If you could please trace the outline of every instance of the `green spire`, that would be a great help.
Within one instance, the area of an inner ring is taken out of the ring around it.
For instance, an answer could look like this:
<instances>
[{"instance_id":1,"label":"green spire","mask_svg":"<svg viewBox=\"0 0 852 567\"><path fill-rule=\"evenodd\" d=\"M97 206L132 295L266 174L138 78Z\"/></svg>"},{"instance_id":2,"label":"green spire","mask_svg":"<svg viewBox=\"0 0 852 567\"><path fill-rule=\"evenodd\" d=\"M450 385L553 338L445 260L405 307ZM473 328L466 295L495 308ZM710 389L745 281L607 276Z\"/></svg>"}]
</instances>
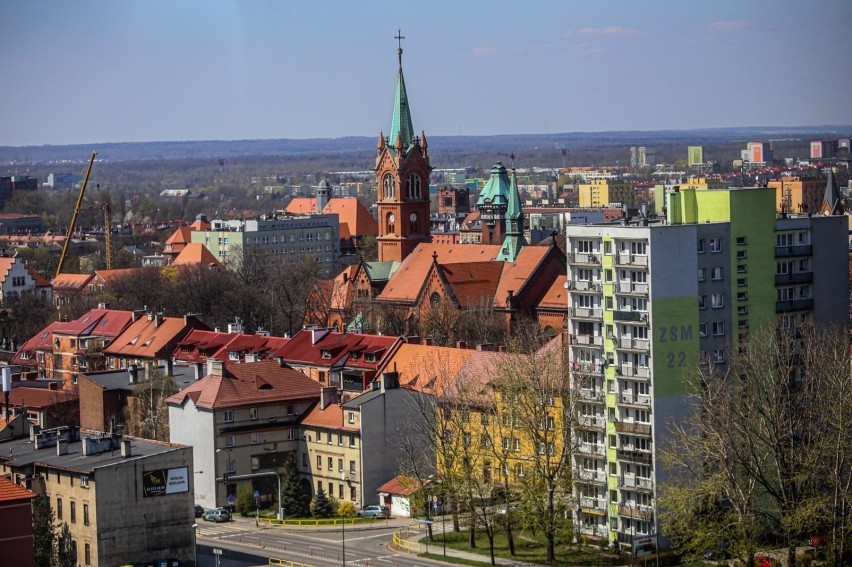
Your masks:
<instances>
[{"instance_id":1,"label":"green spire","mask_svg":"<svg viewBox=\"0 0 852 567\"><path fill-rule=\"evenodd\" d=\"M401 40L405 38L399 33L395 37L399 42L398 52L399 64L398 78L395 96L393 116L388 142L391 147L395 147L397 142L397 138L401 135L403 147L403 151L407 150L413 142L414 136L414 131L411 118L408 98L405 86L402 68L402 55Z\"/></svg>"},{"instance_id":2,"label":"green spire","mask_svg":"<svg viewBox=\"0 0 852 567\"><path fill-rule=\"evenodd\" d=\"M524 235L524 230L523 215L515 171L513 167L511 175L506 213L506 235L502 244L502 248L496 259L500 261L514 262L523 246L527 245Z\"/></svg>"}]
</instances>

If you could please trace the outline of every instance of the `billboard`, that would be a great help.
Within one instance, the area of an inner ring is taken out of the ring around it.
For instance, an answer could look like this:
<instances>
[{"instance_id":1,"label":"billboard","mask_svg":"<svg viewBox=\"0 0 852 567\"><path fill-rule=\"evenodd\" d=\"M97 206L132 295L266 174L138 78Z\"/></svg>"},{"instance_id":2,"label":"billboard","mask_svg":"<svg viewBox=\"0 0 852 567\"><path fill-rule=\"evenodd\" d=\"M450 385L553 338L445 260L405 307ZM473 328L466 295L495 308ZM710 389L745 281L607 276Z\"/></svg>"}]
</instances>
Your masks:
<instances>
[{"instance_id":1,"label":"billboard","mask_svg":"<svg viewBox=\"0 0 852 567\"><path fill-rule=\"evenodd\" d=\"M704 160L703 159L703 146L688 146L688 165L692 166L693 165L702 164Z\"/></svg>"},{"instance_id":2,"label":"billboard","mask_svg":"<svg viewBox=\"0 0 852 567\"><path fill-rule=\"evenodd\" d=\"M810 144L810 159L818 159L823 157L822 152L823 145L821 141L812 141Z\"/></svg>"},{"instance_id":3,"label":"billboard","mask_svg":"<svg viewBox=\"0 0 852 567\"><path fill-rule=\"evenodd\" d=\"M180 467L178 468L152 470L143 472L143 497L148 497L187 492L189 491L188 472L188 467Z\"/></svg>"},{"instance_id":4,"label":"billboard","mask_svg":"<svg viewBox=\"0 0 852 567\"><path fill-rule=\"evenodd\" d=\"M633 551L634 557L646 557L657 553L657 534L643 537L637 537L633 539Z\"/></svg>"}]
</instances>

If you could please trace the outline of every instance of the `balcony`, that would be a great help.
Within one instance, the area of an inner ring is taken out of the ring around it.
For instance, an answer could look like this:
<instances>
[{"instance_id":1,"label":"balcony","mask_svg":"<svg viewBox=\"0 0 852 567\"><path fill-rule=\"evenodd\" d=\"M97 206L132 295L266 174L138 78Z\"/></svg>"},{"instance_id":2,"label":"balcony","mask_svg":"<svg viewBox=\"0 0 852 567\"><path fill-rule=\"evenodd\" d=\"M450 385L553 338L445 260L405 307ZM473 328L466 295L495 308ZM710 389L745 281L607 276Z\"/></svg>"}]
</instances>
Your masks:
<instances>
[{"instance_id":1,"label":"balcony","mask_svg":"<svg viewBox=\"0 0 852 567\"><path fill-rule=\"evenodd\" d=\"M617 432L637 435L650 436L651 434L651 425L643 423L619 421L615 421L615 428Z\"/></svg>"},{"instance_id":2,"label":"balcony","mask_svg":"<svg viewBox=\"0 0 852 567\"><path fill-rule=\"evenodd\" d=\"M630 504L631 505L620 504L618 507L618 512L619 516L643 520L649 522L653 521L654 513L654 508L651 506L638 505Z\"/></svg>"},{"instance_id":3,"label":"balcony","mask_svg":"<svg viewBox=\"0 0 852 567\"><path fill-rule=\"evenodd\" d=\"M619 487L623 489L651 491L653 490L653 480L649 478L637 477L633 474L629 475L626 474L619 478Z\"/></svg>"},{"instance_id":4,"label":"balcony","mask_svg":"<svg viewBox=\"0 0 852 567\"><path fill-rule=\"evenodd\" d=\"M606 476L604 471L582 469L576 470L575 479L577 481L581 481L590 482L598 484L606 484Z\"/></svg>"},{"instance_id":5,"label":"balcony","mask_svg":"<svg viewBox=\"0 0 852 567\"><path fill-rule=\"evenodd\" d=\"M604 446L596 444L588 443L580 443L576 451L580 454L596 456L605 456L605 450ZM650 464L650 458L649 461Z\"/></svg>"},{"instance_id":6,"label":"balcony","mask_svg":"<svg viewBox=\"0 0 852 567\"><path fill-rule=\"evenodd\" d=\"M577 426L585 429L602 430L605 428L606 420L605 416L588 416L582 415L578 417Z\"/></svg>"},{"instance_id":7,"label":"balcony","mask_svg":"<svg viewBox=\"0 0 852 567\"><path fill-rule=\"evenodd\" d=\"M648 312L632 311L625 311L617 310L613 312L614 319L615 321L634 322L638 322L647 323L648 319Z\"/></svg>"},{"instance_id":8,"label":"balcony","mask_svg":"<svg viewBox=\"0 0 852 567\"><path fill-rule=\"evenodd\" d=\"M651 400L649 395L636 395L629 393L621 393L617 399L617 403L621 405L636 406L646 408L650 406Z\"/></svg>"},{"instance_id":9,"label":"balcony","mask_svg":"<svg viewBox=\"0 0 852 567\"><path fill-rule=\"evenodd\" d=\"M574 318L583 319L589 319L602 320L602 308L572 307L570 311L570 316Z\"/></svg>"},{"instance_id":10,"label":"balcony","mask_svg":"<svg viewBox=\"0 0 852 567\"><path fill-rule=\"evenodd\" d=\"M618 252L615 256L615 265L622 266L641 266L643 267L648 266L648 255L639 255L626 252Z\"/></svg>"},{"instance_id":11,"label":"balcony","mask_svg":"<svg viewBox=\"0 0 852 567\"><path fill-rule=\"evenodd\" d=\"M584 253L575 252L569 256L569 264L586 265L600 265L600 257L598 254Z\"/></svg>"},{"instance_id":12,"label":"balcony","mask_svg":"<svg viewBox=\"0 0 852 567\"><path fill-rule=\"evenodd\" d=\"M813 309L814 302L812 298L807 298L803 299L799 299L783 301L776 301L776 313L783 313L809 310Z\"/></svg>"},{"instance_id":13,"label":"balcony","mask_svg":"<svg viewBox=\"0 0 852 567\"><path fill-rule=\"evenodd\" d=\"M783 285L807 283L811 283L813 280L813 273L808 271L809 272L798 272L783 274L775 274L775 281L776 285Z\"/></svg>"},{"instance_id":14,"label":"balcony","mask_svg":"<svg viewBox=\"0 0 852 567\"><path fill-rule=\"evenodd\" d=\"M581 496L579 499L579 504L581 511L588 513L598 514L602 515L606 513L606 499L602 497L601 498L597 498Z\"/></svg>"},{"instance_id":15,"label":"balcony","mask_svg":"<svg viewBox=\"0 0 852 567\"><path fill-rule=\"evenodd\" d=\"M638 339L630 337L622 337L618 339L617 348L621 349L645 352L650 352L650 341L647 339Z\"/></svg>"},{"instance_id":16,"label":"balcony","mask_svg":"<svg viewBox=\"0 0 852 567\"><path fill-rule=\"evenodd\" d=\"M626 377L639 378L643 378L647 379L650 378L650 368L646 367L640 367L625 363L621 365L619 375Z\"/></svg>"},{"instance_id":17,"label":"balcony","mask_svg":"<svg viewBox=\"0 0 852 567\"><path fill-rule=\"evenodd\" d=\"M791 246L776 246L775 251L775 257L778 258L794 257L799 256L810 256L812 253L812 245L793 245Z\"/></svg>"},{"instance_id":18,"label":"balcony","mask_svg":"<svg viewBox=\"0 0 852 567\"><path fill-rule=\"evenodd\" d=\"M574 335L573 340L574 344L581 345L602 346L603 342L603 337L600 335Z\"/></svg>"},{"instance_id":19,"label":"balcony","mask_svg":"<svg viewBox=\"0 0 852 567\"><path fill-rule=\"evenodd\" d=\"M615 292L619 294L636 295L647 297L649 292L649 285L645 283L626 281L618 281L615 286Z\"/></svg>"},{"instance_id":20,"label":"balcony","mask_svg":"<svg viewBox=\"0 0 852 567\"><path fill-rule=\"evenodd\" d=\"M617 460L626 461L643 464L652 464L652 454L648 451L642 451L627 449L619 449L617 452Z\"/></svg>"},{"instance_id":21,"label":"balcony","mask_svg":"<svg viewBox=\"0 0 852 567\"><path fill-rule=\"evenodd\" d=\"M601 390L584 389L582 388L578 390L578 395L581 400L586 401L593 401L604 402L605 393Z\"/></svg>"},{"instance_id":22,"label":"balcony","mask_svg":"<svg viewBox=\"0 0 852 567\"><path fill-rule=\"evenodd\" d=\"M569 283L569 289L576 291L580 291L601 292L601 283L588 280L571 280Z\"/></svg>"}]
</instances>

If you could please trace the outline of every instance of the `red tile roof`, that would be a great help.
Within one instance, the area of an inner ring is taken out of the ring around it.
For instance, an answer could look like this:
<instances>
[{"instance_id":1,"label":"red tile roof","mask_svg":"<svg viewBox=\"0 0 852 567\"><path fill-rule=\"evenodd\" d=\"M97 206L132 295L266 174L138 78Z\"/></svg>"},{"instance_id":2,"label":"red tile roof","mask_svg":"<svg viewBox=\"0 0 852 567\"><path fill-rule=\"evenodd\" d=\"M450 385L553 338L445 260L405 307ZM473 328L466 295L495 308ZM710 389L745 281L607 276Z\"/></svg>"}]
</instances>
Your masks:
<instances>
[{"instance_id":1,"label":"red tile roof","mask_svg":"<svg viewBox=\"0 0 852 567\"><path fill-rule=\"evenodd\" d=\"M237 333L227 333L198 329L193 329L179 342L172 355L175 360L193 363L202 363L212 357L226 345L237 337Z\"/></svg>"},{"instance_id":2,"label":"red tile roof","mask_svg":"<svg viewBox=\"0 0 852 567\"><path fill-rule=\"evenodd\" d=\"M386 358L391 355L401 342L399 337L353 333L342 333L320 329L316 330L304 329L292 337L287 344L274 353L275 357L280 358L286 362L320 367L343 366L351 368L358 368L368 371L375 371L382 367ZM375 354L375 362L368 362L363 354ZM331 354L326 358L322 357L324 352Z\"/></svg>"},{"instance_id":3,"label":"red tile roof","mask_svg":"<svg viewBox=\"0 0 852 567\"><path fill-rule=\"evenodd\" d=\"M539 308L561 310L567 311L567 297L568 293L566 285L567 283L567 275L562 275L556 278L539 303Z\"/></svg>"},{"instance_id":4,"label":"red tile roof","mask_svg":"<svg viewBox=\"0 0 852 567\"><path fill-rule=\"evenodd\" d=\"M400 386L409 389L431 394L441 395L446 388L453 382L462 368L476 351L468 349L406 343L401 345L394 355L388 360L383 372L397 372Z\"/></svg>"},{"instance_id":5,"label":"red tile roof","mask_svg":"<svg viewBox=\"0 0 852 567\"><path fill-rule=\"evenodd\" d=\"M62 327L54 330L55 334L78 336L92 336L114 338L132 322L133 313L129 311L102 309L91 309L76 320L63 323Z\"/></svg>"},{"instance_id":6,"label":"red tile roof","mask_svg":"<svg viewBox=\"0 0 852 567\"><path fill-rule=\"evenodd\" d=\"M317 403L305 416L302 420L302 424L308 426L351 431L355 432L359 431L357 427L348 427L344 421L344 413L342 407L336 403L328 404L325 409L321 409L320 403Z\"/></svg>"},{"instance_id":7,"label":"red tile roof","mask_svg":"<svg viewBox=\"0 0 852 567\"><path fill-rule=\"evenodd\" d=\"M340 228L340 237L344 238L355 235L378 234L378 223L363 204L356 197L336 197L330 199L321 213L338 215ZM285 209L286 213L297 214L316 214L316 199L308 197L298 197L292 199Z\"/></svg>"},{"instance_id":8,"label":"red tile roof","mask_svg":"<svg viewBox=\"0 0 852 567\"><path fill-rule=\"evenodd\" d=\"M165 242L165 245L171 245L171 250L176 252L182 250L184 246L191 242L191 233L193 229L189 227L178 227L175 231Z\"/></svg>"},{"instance_id":9,"label":"red tile roof","mask_svg":"<svg viewBox=\"0 0 852 567\"><path fill-rule=\"evenodd\" d=\"M503 262L487 261L483 262L476 262L441 265L441 272L462 308L471 308L482 305L489 306L493 303L494 296L503 267Z\"/></svg>"},{"instance_id":10,"label":"red tile roof","mask_svg":"<svg viewBox=\"0 0 852 567\"><path fill-rule=\"evenodd\" d=\"M172 343L182 337L193 328L204 328L203 324L194 319L190 319L189 324L184 318L149 315L141 317L131 324L107 346L104 352L109 355L115 355L125 357L134 357L152 359L171 355L171 350L167 352L161 352Z\"/></svg>"},{"instance_id":11,"label":"red tile roof","mask_svg":"<svg viewBox=\"0 0 852 567\"><path fill-rule=\"evenodd\" d=\"M11 390L9 396L10 404L24 406L34 408L42 408L65 402L74 400L78 397L74 392L67 390L52 390L45 388L19 387Z\"/></svg>"},{"instance_id":12,"label":"red tile roof","mask_svg":"<svg viewBox=\"0 0 852 567\"><path fill-rule=\"evenodd\" d=\"M520 251L515 262L505 264L494 297L494 305L498 307L507 307L508 292L512 291L516 297L520 296L529 281L550 251L550 247L525 246ZM567 274L567 269L562 271Z\"/></svg>"},{"instance_id":13,"label":"red tile roof","mask_svg":"<svg viewBox=\"0 0 852 567\"><path fill-rule=\"evenodd\" d=\"M250 363L226 365L223 376L208 375L166 400L167 405L180 406L190 397L198 408L220 409L273 403L294 400L318 398L320 394L320 385L298 371L284 367L272 360Z\"/></svg>"},{"instance_id":14,"label":"red tile roof","mask_svg":"<svg viewBox=\"0 0 852 567\"><path fill-rule=\"evenodd\" d=\"M130 275L139 270L139 268L121 268L123 269L102 270L98 270L95 272L95 276L102 281L107 284L117 279Z\"/></svg>"},{"instance_id":15,"label":"red tile roof","mask_svg":"<svg viewBox=\"0 0 852 567\"><path fill-rule=\"evenodd\" d=\"M36 366L37 364L34 353L37 351L52 352L53 346L53 332L63 328L66 323L57 321L52 323L26 342L13 357L10 362L13 364L18 364L26 366ZM27 352L28 359L23 359L21 355Z\"/></svg>"},{"instance_id":16,"label":"red tile roof","mask_svg":"<svg viewBox=\"0 0 852 567\"><path fill-rule=\"evenodd\" d=\"M65 289L82 290L89 282L93 278L94 274L67 274L63 273L54 278L51 283L54 289Z\"/></svg>"},{"instance_id":17,"label":"red tile roof","mask_svg":"<svg viewBox=\"0 0 852 567\"><path fill-rule=\"evenodd\" d=\"M51 282L49 281L31 266L26 264L26 268L28 272L34 280L37 287L50 286Z\"/></svg>"},{"instance_id":18,"label":"red tile roof","mask_svg":"<svg viewBox=\"0 0 852 567\"><path fill-rule=\"evenodd\" d=\"M381 493L397 495L408 496L414 493L420 488L421 484L416 478L402 475L399 475L375 489L377 493Z\"/></svg>"},{"instance_id":19,"label":"red tile roof","mask_svg":"<svg viewBox=\"0 0 852 567\"><path fill-rule=\"evenodd\" d=\"M0 502L6 503L18 501L29 500L35 497L36 494L18 485L4 477L0 477Z\"/></svg>"},{"instance_id":20,"label":"red tile roof","mask_svg":"<svg viewBox=\"0 0 852 567\"><path fill-rule=\"evenodd\" d=\"M188 243L179 253L172 262L172 266L191 265L201 265L205 267L219 267L221 264L211 252L201 243Z\"/></svg>"}]
</instances>

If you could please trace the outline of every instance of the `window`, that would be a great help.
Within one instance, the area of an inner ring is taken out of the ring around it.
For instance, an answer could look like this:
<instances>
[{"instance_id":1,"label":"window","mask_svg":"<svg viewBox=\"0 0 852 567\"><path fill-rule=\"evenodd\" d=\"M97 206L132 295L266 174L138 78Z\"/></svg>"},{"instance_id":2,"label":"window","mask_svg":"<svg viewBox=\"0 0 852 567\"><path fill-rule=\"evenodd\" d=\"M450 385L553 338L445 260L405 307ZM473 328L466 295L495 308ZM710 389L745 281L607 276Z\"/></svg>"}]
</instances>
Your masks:
<instances>
[{"instance_id":1,"label":"window","mask_svg":"<svg viewBox=\"0 0 852 567\"><path fill-rule=\"evenodd\" d=\"M76 502L72 500L70 503L70 519L71 523L76 523Z\"/></svg>"},{"instance_id":2,"label":"window","mask_svg":"<svg viewBox=\"0 0 852 567\"><path fill-rule=\"evenodd\" d=\"M395 186L393 176L389 173L384 176L383 181L383 195L385 200L390 200L394 199L394 188Z\"/></svg>"},{"instance_id":3,"label":"window","mask_svg":"<svg viewBox=\"0 0 852 567\"><path fill-rule=\"evenodd\" d=\"M612 448L616 448L617 446L617 439L615 435L609 435L609 447ZM614 418L610 421L615 421L614 416L611 416Z\"/></svg>"},{"instance_id":4,"label":"window","mask_svg":"<svg viewBox=\"0 0 852 567\"><path fill-rule=\"evenodd\" d=\"M251 442L252 444L256 444L259 443L259 435L257 432L253 432L251 436Z\"/></svg>"},{"instance_id":5,"label":"window","mask_svg":"<svg viewBox=\"0 0 852 567\"><path fill-rule=\"evenodd\" d=\"M703 239L699 239L698 242L697 249L697 253L702 255L705 251L705 240Z\"/></svg>"},{"instance_id":6,"label":"window","mask_svg":"<svg viewBox=\"0 0 852 567\"><path fill-rule=\"evenodd\" d=\"M234 414L232 410L226 410L224 413L224 422L226 423L230 423L234 421Z\"/></svg>"},{"instance_id":7,"label":"window","mask_svg":"<svg viewBox=\"0 0 852 567\"><path fill-rule=\"evenodd\" d=\"M338 433L338 445L341 446L343 445L343 437L342 433Z\"/></svg>"},{"instance_id":8,"label":"window","mask_svg":"<svg viewBox=\"0 0 852 567\"><path fill-rule=\"evenodd\" d=\"M698 305L699 309L706 309L707 305L706 304L707 295L701 295L699 296L698 297Z\"/></svg>"},{"instance_id":9,"label":"window","mask_svg":"<svg viewBox=\"0 0 852 567\"><path fill-rule=\"evenodd\" d=\"M706 280L706 269L704 268L699 268L698 271L698 282L702 282Z\"/></svg>"},{"instance_id":10,"label":"window","mask_svg":"<svg viewBox=\"0 0 852 567\"><path fill-rule=\"evenodd\" d=\"M520 452L521 448L520 440L517 438L513 438L513 450L516 452Z\"/></svg>"},{"instance_id":11,"label":"window","mask_svg":"<svg viewBox=\"0 0 852 567\"><path fill-rule=\"evenodd\" d=\"M338 497L341 499L345 498L344 497L344 486L342 483L338 485Z\"/></svg>"},{"instance_id":12,"label":"window","mask_svg":"<svg viewBox=\"0 0 852 567\"><path fill-rule=\"evenodd\" d=\"M736 258L739 260L742 260L747 258L747 254L746 250L738 250L736 254Z\"/></svg>"},{"instance_id":13,"label":"window","mask_svg":"<svg viewBox=\"0 0 852 567\"><path fill-rule=\"evenodd\" d=\"M318 381L322 383L326 382L326 378L327 374L326 371L318 371Z\"/></svg>"},{"instance_id":14,"label":"window","mask_svg":"<svg viewBox=\"0 0 852 567\"><path fill-rule=\"evenodd\" d=\"M605 241L604 244L604 253L607 254L612 254L612 242L610 241Z\"/></svg>"},{"instance_id":15,"label":"window","mask_svg":"<svg viewBox=\"0 0 852 567\"><path fill-rule=\"evenodd\" d=\"M709 242L710 246L710 253L717 253L721 252L722 248L722 238L711 238Z\"/></svg>"},{"instance_id":16,"label":"window","mask_svg":"<svg viewBox=\"0 0 852 567\"><path fill-rule=\"evenodd\" d=\"M725 334L725 326L724 321L713 321L712 326L713 336L721 336Z\"/></svg>"},{"instance_id":17,"label":"window","mask_svg":"<svg viewBox=\"0 0 852 567\"><path fill-rule=\"evenodd\" d=\"M713 362L716 364L721 364L725 362L723 351L720 349L715 349L714 352Z\"/></svg>"},{"instance_id":18,"label":"window","mask_svg":"<svg viewBox=\"0 0 852 567\"><path fill-rule=\"evenodd\" d=\"M356 474L356 461L354 460L350 460L349 465L349 473L353 475Z\"/></svg>"},{"instance_id":19,"label":"window","mask_svg":"<svg viewBox=\"0 0 852 567\"><path fill-rule=\"evenodd\" d=\"M292 428L287 430L287 438L288 440L292 440L296 438L296 430Z\"/></svg>"},{"instance_id":20,"label":"window","mask_svg":"<svg viewBox=\"0 0 852 567\"><path fill-rule=\"evenodd\" d=\"M612 477L617 475L617 464L615 463L609 463L609 473Z\"/></svg>"},{"instance_id":21,"label":"window","mask_svg":"<svg viewBox=\"0 0 852 567\"><path fill-rule=\"evenodd\" d=\"M332 443L333 445L333 434L329 432L328 434L327 432L327 444L331 445Z\"/></svg>"},{"instance_id":22,"label":"window","mask_svg":"<svg viewBox=\"0 0 852 567\"><path fill-rule=\"evenodd\" d=\"M699 337L703 338L708 336L707 335L707 323L700 323L699 326Z\"/></svg>"},{"instance_id":23,"label":"window","mask_svg":"<svg viewBox=\"0 0 852 567\"><path fill-rule=\"evenodd\" d=\"M776 235L776 246L779 247L792 246L794 241L793 233L780 233Z\"/></svg>"},{"instance_id":24,"label":"window","mask_svg":"<svg viewBox=\"0 0 852 567\"><path fill-rule=\"evenodd\" d=\"M351 434L349 436L349 446L351 447L355 447L355 436Z\"/></svg>"},{"instance_id":25,"label":"window","mask_svg":"<svg viewBox=\"0 0 852 567\"><path fill-rule=\"evenodd\" d=\"M308 453L302 453L302 466L304 467L308 467L309 465L308 460L309 458Z\"/></svg>"},{"instance_id":26,"label":"window","mask_svg":"<svg viewBox=\"0 0 852 567\"><path fill-rule=\"evenodd\" d=\"M235 437L231 435L232 436L226 436L225 441L225 446L227 447L231 447L235 446Z\"/></svg>"},{"instance_id":27,"label":"window","mask_svg":"<svg viewBox=\"0 0 852 567\"><path fill-rule=\"evenodd\" d=\"M509 450L511 445L510 446L511 440L507 437L503 437L502 440L502 444L503 450L507 451Z\"/></svg>"},{"instance_id":28,"label":"window","mask_svg":"<svg viewBox=\"0 0 852 567\"><path fill-rule=\"evenodd\" d=\"M348 412L348 415L347 420L349 424L354 424L355 422L355 417L354 412Z\"/></svg>"},{"instance_id":29,"label":"window","mask_svg":"<svg viewBox=\"0 0 852 567\"><path fill-rule=\"evenodd\" d=\"M317 469L322 470L322 457L319 455L317 455L316 460L316 465Z\"/></svg>"},{"instance_id":30,"label":"window","mask_svg":"<svg viewBox=\"0 0 852 567\"><path fill-rule=\"evenodd\" d=\"M745 236L739 236L736 238L736 242L737 246L743 246L747 244L747 240Z\"/></svg>"},{"instance_id":31,"label":"window","mask_svg":"<svg viewBox=\"0 0 852 567\"><path fill-rule=\"evenodd\" d=\"M57 510L56 512L58 521L63 519L63 503L61 498L57 498Z\"/></svg>"},{"instance_id":32,"label":"window","mask_svg":"<svg viewBox=\"0 0 852 567\"><path fill-rule=\"evenodd\" d=\"M746 287L747 285L747 278L743 277L744 278L738 278L737 281L737 286L740 287Z\"/></svg>"},{"instance_id":33,"label":"window","mask_svg":"<svg viewBox=\"0 0 852 567\"><path fill-rule=\"evenodd\" d=\"M333 471L334 470L333 465L333 457L327 457L328 470L331 471Z\"/></svg>"},{"instance_id":34,"label":"window","mask_svg":"<svg viewBox=\"0 0 852 567\"><path fill-rule=\"evenodd\" d=\"M522 463L516 463L515 466L515 476L518 478L523 478L524 476L524 467Z\"/></svg>"},{"instance_id":35,"label":"window","mask_svg":"<svg viewBox=\"0 0 852 567\"><path fill-rule=\"evenodd\" d=\"M296 411L295 410L295 406L292 404L288 405L287 406L287 414L290 415L295 415Z\"/></svg>"},{"instance_id":36,"label":"window","mask_svg":"<svg viewBox=\"0 0 852 567\"><path fill-rule=\"evenodd\" d=\"M89 515L89 506L86 502L83 505L83 521L84 525L88 526L90 524Z\"/></svg>"},{"instance_id":37,"label":"window","mask_svg":"<svg viewBox=\"0 0 852 567\"><path fill-rule=\"evenodd\" d=\"M724 293L715 293L711 295L711 302L712 308L717 309L724 307Z\"/></svg>"},{"instance_id":38,"label":"window","mask_svg":"<svg viewBox=\"0 0 852 567\"><path fill-rule=\"evenodd\" d=\"M738 264L737 267L737 273L747 273L747 265L743 264Z\"/></svg>"},{"instance_id":39,"label":"window","mask_svg":"<svg viewBox=\"0 0 852 567\"><path fill-rule=\"evenodd\" d=\"M80 486L83 488L88 488L89 486L89 477L84 475L80 477Z\"/></svg>"},{"instance_id":40,"label":"window","mask_svg":"<svg viewBox=\"0 0 852 567\"><path fill-rule=\"evenodd\" d=\"M322 440L322 432L317 430L316 437L317 442L321 442Z\"/></svg>"},{"instance_id":41,"label":"window","mask_svg":"<svg viewBox=\"0 0 852 567\"><path fill-rule=\"evenodd\" d=\"M338 470L339 472L343 472L344 470L344 462L342 458L339 458L338 461Z\"/></svg>"},{"instance_id":42,"label":"window","mask_svg":"<svg viewBox=\"0 0 852 567\"><path fill-rule=\"evenodd\" d=\"M258 408L254 407L250 408L249 415L250 420L257 420L258 418Z\"/></svg>"},{"instance_id":43,"label":"window","mask_svg":"<svg viewBox=\"0 0 852 567\"><path fill-rule=\"evenodd\" d=\"M716 267L712 268L712 277L711 275L712 280L721 280L723 276L722 267Z\"/></svg>"},{"instance_id":44,"label":"window","mask_svg":"<svg viewBox=\"0 0 852 567\"><path fill-rule=\"evenodd\" d=\"M610 490L610 502L615 503L619 502L618 501L618 491L616 490Z\"/></svg>"},{"instance_id":45,"label":"window","mask_svg":"<svg viewBox=\"0 0 852 567\"><path fill-rule=\"evenodd\" d=\"M91 565L91 548L89 543L85 543L84 546L84 557L85 565Z\"/></svg>"}]
</instances>

